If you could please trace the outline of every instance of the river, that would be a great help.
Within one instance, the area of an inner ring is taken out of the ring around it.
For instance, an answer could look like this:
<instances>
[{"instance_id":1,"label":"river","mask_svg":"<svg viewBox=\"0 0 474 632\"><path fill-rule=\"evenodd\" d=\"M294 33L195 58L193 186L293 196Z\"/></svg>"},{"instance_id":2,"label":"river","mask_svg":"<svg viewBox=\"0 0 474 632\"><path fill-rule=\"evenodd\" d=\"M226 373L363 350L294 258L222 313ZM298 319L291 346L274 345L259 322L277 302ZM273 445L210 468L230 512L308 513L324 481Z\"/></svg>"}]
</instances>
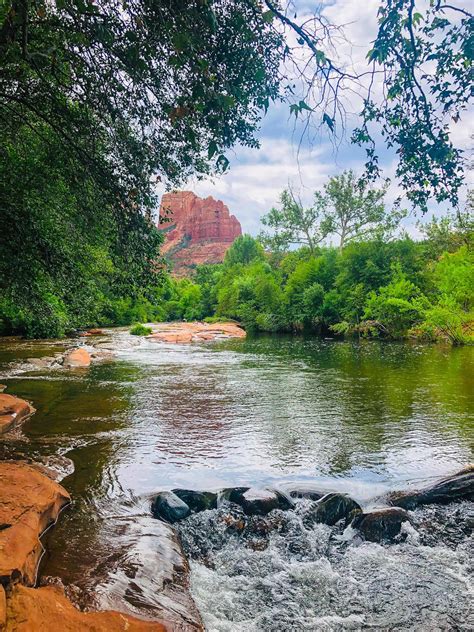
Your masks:
<instances>
[{"instance_id":1,"label":"river","mask_svg":"<svg viewBox=\"0 0 474 632\"><path fill-rule=\"evenodd\" d=\"M384 342L353 342L286 336L267 336L197 345L168 345L130 336L125 330L111 330L97 343L114 351L113 360L75 371L31 369L25 358L49 355L70 345L72 341L38 342L3 340L0 344L0 381L8 385L8 392L32 401L38 412L23 426L23 435L1 447L0 457L66 455L74 461L75 471L62 482L75 500L49 535L41 576L60 577L66 585L80 588L84 604L120 608L124 598L131 612L152 612L170 598L155 595L154 578L145 570L152 545L144 543L149 523L136 527L148 511L149 494L176 487L209 490L238 485L269 486L312 481L330 490L347 492L364 505L389 490L402 489L456 471L474 459L474 349ZM378 629L473 630L472 542L464 527L473 515L473 503L464 502L455 510L462 513L463 532L441 538L442 526L429 543L414 528L403 543L388 546L369 543L350 546L344 536L323 525L305 528L304 509L288 518L291 537L275 534L263 552L244 548L234 539L215 545L209 565L197 559L191 561L191 591L209 631ZM206 526L196 520L182 536L189 543L196 529L214 529L211 515ZM447 511L422 510L421 518L440 525ZM134 564L134 582L126 570ZM287 546L299 540L305 547Z\"/></svg>"}]
</instances>

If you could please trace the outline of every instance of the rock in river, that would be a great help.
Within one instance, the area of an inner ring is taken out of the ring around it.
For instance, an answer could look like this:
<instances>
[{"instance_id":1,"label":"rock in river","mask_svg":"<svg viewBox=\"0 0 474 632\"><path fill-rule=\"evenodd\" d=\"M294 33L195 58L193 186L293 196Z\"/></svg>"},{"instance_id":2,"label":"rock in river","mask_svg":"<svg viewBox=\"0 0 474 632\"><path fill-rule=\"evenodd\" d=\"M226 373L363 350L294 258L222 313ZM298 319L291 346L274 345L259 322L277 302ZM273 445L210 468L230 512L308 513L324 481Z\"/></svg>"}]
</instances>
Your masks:
<instances>
[{"instance_id":1,"label":"rock in river","mask_svg":"<svg viewBox=\"0 0 474 632\"><path fill-rule=\"evenodd\" d=\"M369 512L357 514L352 522L351 526L359 531L363 538L373 542L392 541L400 532L403 522L410 522L409 514L404 509L397 507L392 507L388 508L383 508Z\"/></svg>"},{"instance_id":2,"label":"rock in river","mask_svg":"<svg viewBox=\"0 0 474 632\"><path fill-rule=\"evenodd\" d=\"M172 523L176 522L185 518L191 513L189 506L174 493L169 491L161 492L153 499L151 509L154 517Z\"/></svg>"},{"instance_id":3,"label":"rock in river","mask_svg":"<svg viewBox=\"0 0 474 632\"><path fill-rule=\"evenodd\" d=\"M85 348L80 347L74 349L66 354L64 357L64 361L63 366L70 368L85 368L90 366L91 362L91 355Z\"/></svg>"},{"instance_id":4,"label":"rock in river","mask_svg":"<svg viewBox=\"0 0 474 632\"><path fill-rule=\"evenodd\" d=\"M279 490L273 489L263 489L239 487L225 489L220 491L218 497L218 507L225 501L237 504L241 506L245 514L250 515L265 515L275 509L281 509L286 510L294 507L294 501L285 493Z\"/></svg>"},{"instance_id":5,"label":"rock in river","mask_svg":"<svg viewBox=\"0 0 474 632\"><path fill-rule=\"evenodd\" d=\"M419 506L429 504L446 504L454 501L465 500L474 500L474 465L469 465L458 473L440 480L435 483L420 490L411 492L392 492L387 499L390 505L401 507L407 509L414 509Z\"/></svg>"},{"instance_id":6,"label":"rock in river","mask_svg":"<svg viewBox=\"0 0 474 632\"><path fill-rule=\"evenodd\" d=\"M14 396L3 393L0 393L0 435L8 431L14 427L20 424L31 415L35 412L35 409L26 401Z\"/></svg>"},{"instance_id":7,"label":"rock in river","mask_svg":"<svg viewBox=\"0 0 474 632\"><path fill-rule=\"evenodd\" d=\"M39 538L41 534L50 524L54 523L62 507L70 502L70 498L65 489L29 465L12 462L0 462L0 583L5 585L12 581L21 581L32 586L36 579L37 565L43 550Z\"/></svg>"},{"instance_id":8,"label":"rock in river","mask_svg":"<svg viewBox=\"0 0 474 632\"><path fill-rule=\"evenodd\" d=\"M166 632L169 628L160 622L144 621L123 613L114 611L92 612L81 612L73 606L59 588L50 586L36 589L30 588L20 585L15 585L11 591L7 604L7 616L5 632L24 632L57 631L61 630L67 632L121 632L127 630L127 632ZM0 619L0 629L4 628Z\"/></svg>"},{"instance_id":9,"label":"rock in river","mask_svg":"<svg viewBox=\"0 0 474 632\"><path fill-rule=\"evenodd\" d=\"M321 499L318 503L315 515L316 522L324 523L331 526L336 524L340 520L344 518L349 518L354 512L358 513L362 511L360 506L346 494L336 493L329 493Z\"/></svg>"},{"instance_id":10,"label":"rock in river","mask_svg":"<svg viewBox=\"0 0 474 632\"><path fill-rule=\"evenodd\" d=\"M212 492L203 492L192 490L178 489L174 489L173 493L181 499L194 512L198 512L210 509L215 509L217 506L217 494Z\"/></svg>"}]
</instances>

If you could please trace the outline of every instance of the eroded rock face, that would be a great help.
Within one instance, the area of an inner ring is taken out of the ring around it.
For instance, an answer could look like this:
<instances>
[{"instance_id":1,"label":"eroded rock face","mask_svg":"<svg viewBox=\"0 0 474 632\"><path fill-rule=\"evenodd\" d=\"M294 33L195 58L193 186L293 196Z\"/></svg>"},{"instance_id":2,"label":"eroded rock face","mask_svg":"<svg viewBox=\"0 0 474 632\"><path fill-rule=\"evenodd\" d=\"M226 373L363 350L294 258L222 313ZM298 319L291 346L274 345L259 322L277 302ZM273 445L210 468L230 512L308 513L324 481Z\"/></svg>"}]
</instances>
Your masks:
<instances>
[{"instance_id":1,"label":"eroded rock face","mask_svg":"<svg viewBox=\"0 0 474 632\"><path fill-rule=\"evenodd\" d=\"M13 588L6 607L7 615L6 632L32 632L61 630L67 632L122 632L126 630L130 632L166 632L167 627L159 622L143 621L125 614L113 611L99 612L82 612L76 609L59 588L51 586L35 589L16 584Z\"/></svg>"},{"instance_id":2,"label":"eroded rock face","mask_svg":"<svg viewBox=\"0 0 474 632\"><path fill-rule=\"evenodd\" d=\"M161 227L165 234L165 241L162 251L174 264L173 270L176 275L181 276L185 275L193 265L208 263L219 263L223 261L226 251L237 237L242 234L241 225L235 216L231 215L228 208L223 202L212 197L200 198L190 191L181 191L163 194L160 209L160 218L167 217L171 221L163 223Z\"/></svg>"},{"instance_id":3,"label":"eroded rock face","mask_svg":"<svg viewBox=\"0 0 474 632\"><path fill-rule=\"evenodd\" d=\"M35 409L26 401L14 396L4 393L0 393L0 435L10 430L14 427L19 425L27 418L35 412Z\"/></svg>"},{"instance_id":4,"label":"eroded rock face","mask_svg":"<svg viewBox=\"0 0 474 632\"><path fill-rule=\"evenodd\" d=\"M445 504L456 501L463 500L474 500L474 465L469 465L458 473L440 480L433 484L425 487L421 490L410 492L394 492L389 495L387 499L389 504L411 510L423 505L432 504Z\"/></svg>"},{"instance_id":5,"label":"eroded rock face","mask_svg":"<svg viewBox=\"0 0 474 632\"><path fill-rule=\"evenodd\" d=\"M61 509L70 502L70 497L65 489L30 465L11 462L0 462L0 583L5 584L20 581L28 585L34 585L38 562L43 550L39 538L42 532L51 524L55 522Z\"/></svg>"},{"instance_id":6,"label":"eroded rock face","mask_svg":"<svg viewBox=\"0 0 474 632\"><path fill-rule=\"evenodd\" d=\"M210 324L198 322L180 322L176 323L162 323L153 327L153 333L146 337L154 341L178 344L185 344L193 342L204 342L221 339L234 338L244 338L246 334L245 330L235 323L229 322L216 323Z\"/></svg>"}]
</instances>

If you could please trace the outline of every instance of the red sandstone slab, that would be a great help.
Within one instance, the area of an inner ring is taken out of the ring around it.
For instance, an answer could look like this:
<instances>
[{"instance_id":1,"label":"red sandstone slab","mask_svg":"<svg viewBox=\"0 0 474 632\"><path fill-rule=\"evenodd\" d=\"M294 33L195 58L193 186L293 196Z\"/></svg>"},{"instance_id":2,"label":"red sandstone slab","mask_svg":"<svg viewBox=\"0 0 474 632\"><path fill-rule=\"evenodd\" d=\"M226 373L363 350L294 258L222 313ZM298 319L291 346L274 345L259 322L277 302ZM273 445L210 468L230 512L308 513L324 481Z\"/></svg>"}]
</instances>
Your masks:
<instances>
[{"instance_id":1,"label":"red sandstone slab","mask_svg":"<svg viewBox=\"0 0 474 632\"><path fill-rule=\"evenodd\" d=\"M28 417L35 412L35 409L26 401L14 396L3 393L0 393L0 434L4 433L23 422Z\"/></svg>"},{"instance_id":2,"label":"red sandstone slab","mask_svg":"<svg viewBox=\"0 0 474 632\"><path fill-rule=\"evenodd\" d=\"M47 527L56 521L61 509L70 502L70 496L64 488L31 466L22 463L8 462L0 462L0 583L6 585L11 582L21 581L26 584L33 585L36 579L37 566L43 550L39 537Z\"/></svg>"}]
</instances>

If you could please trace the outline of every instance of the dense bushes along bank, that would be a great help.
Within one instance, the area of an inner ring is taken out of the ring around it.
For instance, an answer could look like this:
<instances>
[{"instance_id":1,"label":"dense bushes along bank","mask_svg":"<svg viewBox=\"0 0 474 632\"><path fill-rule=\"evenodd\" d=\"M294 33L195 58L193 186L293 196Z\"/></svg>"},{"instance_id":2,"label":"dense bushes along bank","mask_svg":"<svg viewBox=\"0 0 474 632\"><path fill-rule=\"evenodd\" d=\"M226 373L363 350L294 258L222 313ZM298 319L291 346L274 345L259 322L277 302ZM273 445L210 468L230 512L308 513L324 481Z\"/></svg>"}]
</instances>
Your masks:
<instances>
[{"instance_id":1,"label":"dense bushes along bank","mask_svg":"<svg viewBox=\"0 0 474 632\"><path fill-rule=\"evenodd\" d=\"M223 264L197 267L194 280L167 280L163 288L163 319L198 319L217 316L236 319L252 330L272 332L283 331L304 331L316 333L401 338L412 336L431 341L442 339L458 344L474 342L474 258L469 235L463 235L445 222L435 222L428 227L426 240L416 242L407 237L386 243L378 239L351 243L342 250L328 247L319 248L313 255L306 247L281 255L267 255L257 241L248 236L240 237L230 249Z\"/></svg>"}]
</instances>

